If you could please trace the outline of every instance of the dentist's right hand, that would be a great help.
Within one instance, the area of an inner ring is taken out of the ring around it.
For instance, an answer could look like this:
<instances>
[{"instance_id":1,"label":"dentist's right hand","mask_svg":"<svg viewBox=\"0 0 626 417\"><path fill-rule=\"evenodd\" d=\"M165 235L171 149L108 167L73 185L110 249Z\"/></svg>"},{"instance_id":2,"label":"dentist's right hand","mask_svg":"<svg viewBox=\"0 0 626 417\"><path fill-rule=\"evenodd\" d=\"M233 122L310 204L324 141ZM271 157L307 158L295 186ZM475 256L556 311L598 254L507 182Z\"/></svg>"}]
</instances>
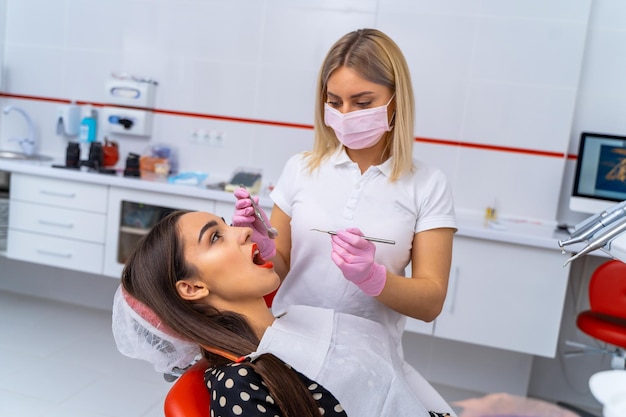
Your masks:
<instances>
[{"instance_id":1,"label":"dentist's right hand","mask_svg":"<svg viewBox=\"0 0 626 417\"><path fill-rule=\"evenodd\" d=\"M232 225L240 227L250 227L253 231L251 240L257 244L262 258L268 260L276 255L276 248L274 240L269 237L267 231L261 221L256 216L250 198L255 198L258 207L258 197L251 197L248 191L244 188L238 188L233 193L236 198L235 209L232 219ZM260 206L259 210L266 224L270 224L267 215Z\"/></svg>"}]
</instances>

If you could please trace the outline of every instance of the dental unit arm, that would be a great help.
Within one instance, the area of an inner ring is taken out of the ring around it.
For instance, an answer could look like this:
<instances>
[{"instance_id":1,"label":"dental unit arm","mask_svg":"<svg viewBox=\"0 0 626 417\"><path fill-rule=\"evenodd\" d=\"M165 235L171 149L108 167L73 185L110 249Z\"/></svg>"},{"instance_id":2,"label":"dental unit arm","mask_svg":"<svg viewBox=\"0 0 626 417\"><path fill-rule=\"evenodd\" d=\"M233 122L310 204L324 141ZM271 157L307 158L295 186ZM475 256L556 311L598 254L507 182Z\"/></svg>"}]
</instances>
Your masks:
<instances>
[{"instance_id":1,"label":"dental unit arm","mask_svg":"<svg viewBox=\"0 0 626 417\"><path fill-rule=\"evenodd\" d=\"M596 250L601 249L612 257L626 263L626 200L615 205L604 211L591 216L575 226L568 239L558 241L558 245L563 249L569 245L586 241L587 245L571 257L565 262L564 266L578 258Z\"/></svg>"}]
</instances>

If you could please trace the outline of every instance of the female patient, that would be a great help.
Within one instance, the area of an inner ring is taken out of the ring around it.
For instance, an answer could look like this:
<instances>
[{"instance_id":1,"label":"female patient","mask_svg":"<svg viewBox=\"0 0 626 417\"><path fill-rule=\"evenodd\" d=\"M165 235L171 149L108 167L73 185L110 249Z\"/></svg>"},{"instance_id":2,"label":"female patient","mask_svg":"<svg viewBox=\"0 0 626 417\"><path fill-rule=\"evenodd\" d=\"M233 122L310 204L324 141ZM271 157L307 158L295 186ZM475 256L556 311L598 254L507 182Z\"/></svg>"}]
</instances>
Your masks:
<instances>
[{"instance_id":1,"label":"female patient","mask_svg":"<svg viewBox=\"0 0 626 417\"><path fill-rule=\"evenodd\" d=\"M118 347L125 341L146 339L146 333L135 324L122 325L116 317L129 308L159 329L154 334L173 334L200 347L201 352L211 365L204 375L210 392L212 415L305 416L447 416L425 410L404 379L399 377L402 363L384 326L363 318L316 307L295 306L276 319L265 304L263 296L275 290L280 282L271 262L261 259L257 245L251 241L252 229L245 227L230 227L220 218L210 213L177 211L164 218L141 242L127 261L114 307L113 329ZM149 340L151 348L171 353L174 349L153 336ZM151 360L146 352L133 356Z\"/></svg>"}]
</instances>

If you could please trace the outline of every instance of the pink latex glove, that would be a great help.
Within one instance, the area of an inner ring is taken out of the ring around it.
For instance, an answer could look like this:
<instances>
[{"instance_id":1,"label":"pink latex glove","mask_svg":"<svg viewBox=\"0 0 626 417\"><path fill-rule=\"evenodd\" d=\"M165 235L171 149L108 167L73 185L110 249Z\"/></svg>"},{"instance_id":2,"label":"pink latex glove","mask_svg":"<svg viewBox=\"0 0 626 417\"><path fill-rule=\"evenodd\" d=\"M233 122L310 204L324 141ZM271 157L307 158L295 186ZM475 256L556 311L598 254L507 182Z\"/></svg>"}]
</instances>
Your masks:
<instances>
[{"instance_id":1,"label":"pink latex glove","mask_svg":"<svg viewBox=\"0 0 626 417\"><path fill-rule=\"evenodd\" d=\"M344 231L342 230L337 231L331 238L331 242L332 248L331 257L333 261L339 268L342 272L345 278L357 285L365 294L372 296L378 296L382 291L386 282L386 268L383 266L374 262L376 249L373 243L362 238L363 234L358 228L349 228Z\"/></svg>"},{"instance_id":2,"label":"pink latex glove","mask_svg":"<svg viewBox=\"0 0 626 417\"><path fill-rule=\"evenodd\" d=\"M262 258L268 260L276 255L276 248L274 240L269 238L267 231L261 221L255 215L254 209L250 200L250 193L244 188L238 188L233 193L237 200L235 204L235 211L232 218L232 225L240 227L249 227L253 230L253 234L251 240L257 244ZM264 219L266 224L270 224L268 218L263 209L259 207L260 212ZM258 197L253 197L255 200L258 206Z\"/></svg>"}]
</instances>

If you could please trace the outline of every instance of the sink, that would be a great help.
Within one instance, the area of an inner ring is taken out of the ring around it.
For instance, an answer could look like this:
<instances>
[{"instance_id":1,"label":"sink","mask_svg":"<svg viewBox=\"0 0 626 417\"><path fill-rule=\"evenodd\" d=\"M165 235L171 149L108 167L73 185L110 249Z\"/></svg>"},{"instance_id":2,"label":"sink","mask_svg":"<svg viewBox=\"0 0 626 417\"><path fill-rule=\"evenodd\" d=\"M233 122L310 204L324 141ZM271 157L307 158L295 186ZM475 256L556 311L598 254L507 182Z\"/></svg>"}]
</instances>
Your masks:
<instances>
[{"instance_id":1,"label":"sink","mask_svg":"<svg viewBox=\"0 0 626 417\"><path fill-rule=\"evenodd\" d=\"M54 159L48 156L42 155L28 155L24 153L12 151L6 151L0 150L0 159L11 160L37 161L51 161Z\"/></svg>"}]
</instances>

